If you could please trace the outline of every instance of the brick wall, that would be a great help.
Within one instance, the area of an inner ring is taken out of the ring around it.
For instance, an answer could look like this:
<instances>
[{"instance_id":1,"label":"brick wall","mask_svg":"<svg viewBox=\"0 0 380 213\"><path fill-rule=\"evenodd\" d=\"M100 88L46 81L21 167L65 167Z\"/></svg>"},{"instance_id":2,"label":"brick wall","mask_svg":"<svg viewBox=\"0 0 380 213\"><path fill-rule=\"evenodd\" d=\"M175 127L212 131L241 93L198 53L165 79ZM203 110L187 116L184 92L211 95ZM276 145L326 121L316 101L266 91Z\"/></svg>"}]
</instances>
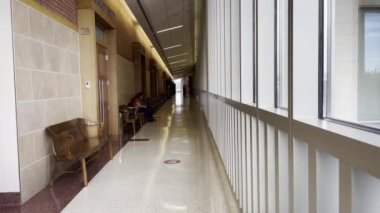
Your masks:
<instances>
[{"instance_id":1,"label":"brick wall","mask_svg":"<svg viewBox=\"0 0 380 213\"><path fill-rule=\"evenodd\" d=\"M45 7L62 16L72 23L77 24L77 17L76 4L76 0L34 0L39 3Z\"/></svg>"}]
</instances>

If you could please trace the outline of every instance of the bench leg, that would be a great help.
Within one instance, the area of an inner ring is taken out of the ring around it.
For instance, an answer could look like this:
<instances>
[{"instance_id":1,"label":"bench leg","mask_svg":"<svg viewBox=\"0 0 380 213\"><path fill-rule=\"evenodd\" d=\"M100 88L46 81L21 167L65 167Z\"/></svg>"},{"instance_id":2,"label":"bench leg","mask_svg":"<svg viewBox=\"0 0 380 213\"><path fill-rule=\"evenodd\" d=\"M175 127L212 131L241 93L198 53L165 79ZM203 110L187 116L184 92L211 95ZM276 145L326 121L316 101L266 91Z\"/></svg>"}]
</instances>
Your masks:
<instances>
[{"instance_id":1,"label":"bench leg","mask_svg":"<svg viewBox=\"0 0 380 213\"><path fill-rule=\"evenodd\" d=\"M135 122L132 122L133 126L133 130L135 136L136 132Z\"/></svg>"},{"instance_id":2,"label":"bench leg","mask_svg":"<svg viewBox=\"0 0 380 213\"><path fill-rule=\"evenodd\" d=\"M88 182L87 177L87 172L85 158L81 158L81 162L82 170L83 180L84 186L87 186Z\"/></svg>"},{"instance_id":3,"label":"bench leg","mask_svg":"<svg viewBox=\"0 0 380 213\"><path fill-rule=\"evenodd\" d=\"M52 188L53 185L56 172L57 170L55 165L52 174L51 172L49 184Z\"/></svg>"}]
</instances>

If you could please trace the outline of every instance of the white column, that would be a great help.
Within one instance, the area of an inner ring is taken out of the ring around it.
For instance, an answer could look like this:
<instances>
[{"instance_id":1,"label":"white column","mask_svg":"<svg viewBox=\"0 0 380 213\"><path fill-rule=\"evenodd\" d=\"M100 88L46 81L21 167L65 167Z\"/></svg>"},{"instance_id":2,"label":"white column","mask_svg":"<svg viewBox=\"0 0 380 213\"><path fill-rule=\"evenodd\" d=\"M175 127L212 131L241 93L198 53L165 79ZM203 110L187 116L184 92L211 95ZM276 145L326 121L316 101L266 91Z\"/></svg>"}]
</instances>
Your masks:
<instances>
[{"instance_id":1,"label":"white column","mask_svg":"<svg viewBox=\"0 0 380 213\"><path fill-rule=\"evenodd\" d=\"M0 193L9 192L20 192L19 177L18 152L17 139L17 134L15 92L14 72L13 55L12 25L11 2L10 0L2 0L0 3L0 45L2 50L0 52L0 105L1 107L0 114L0 169L1 173L0 178Z\"/></svg>"}]
</instances>

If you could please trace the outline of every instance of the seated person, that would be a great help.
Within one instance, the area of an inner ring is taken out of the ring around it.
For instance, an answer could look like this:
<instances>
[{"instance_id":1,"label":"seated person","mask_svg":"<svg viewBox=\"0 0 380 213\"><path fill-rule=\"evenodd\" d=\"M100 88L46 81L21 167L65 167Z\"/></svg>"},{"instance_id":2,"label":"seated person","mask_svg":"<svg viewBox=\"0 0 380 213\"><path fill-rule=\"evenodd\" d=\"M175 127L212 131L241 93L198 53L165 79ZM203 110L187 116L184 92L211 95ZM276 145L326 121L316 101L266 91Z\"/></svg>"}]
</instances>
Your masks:
<instances>
[{"instance_id":1,"label":"seated person","mask_svg":"<svg viewBox=\"0 0 380 213\"><path fill-rule=\"evenodd\" d=\"M148 119L149 122L152 122L156 120L153 117L153 109L145 104L144 100L144 96L142 92L138 92L131 101L129 105L131 107L137 107L139 113L144 113L144 114Z\"/></svg>"}]
</instances>

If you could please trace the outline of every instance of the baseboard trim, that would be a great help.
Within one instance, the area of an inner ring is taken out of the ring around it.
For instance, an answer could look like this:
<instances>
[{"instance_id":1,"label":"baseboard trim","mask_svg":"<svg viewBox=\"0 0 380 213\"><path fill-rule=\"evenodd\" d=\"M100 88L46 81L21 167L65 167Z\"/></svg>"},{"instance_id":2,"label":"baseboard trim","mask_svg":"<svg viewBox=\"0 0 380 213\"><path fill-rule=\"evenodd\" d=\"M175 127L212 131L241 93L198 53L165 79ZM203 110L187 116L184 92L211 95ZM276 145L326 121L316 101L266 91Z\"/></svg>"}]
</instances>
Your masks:
<instances>
[{"instance_id":1,"label":"baseboard trim","mask_svg":"<svg viewBox=\"0 0 380 213\"><path fill-rule=\"evenodd\" d=\"M0 206L17 206L21 205L21 196L20 192L13 192L11 193L0 193Z\"/></svg>"}]
</instances>

